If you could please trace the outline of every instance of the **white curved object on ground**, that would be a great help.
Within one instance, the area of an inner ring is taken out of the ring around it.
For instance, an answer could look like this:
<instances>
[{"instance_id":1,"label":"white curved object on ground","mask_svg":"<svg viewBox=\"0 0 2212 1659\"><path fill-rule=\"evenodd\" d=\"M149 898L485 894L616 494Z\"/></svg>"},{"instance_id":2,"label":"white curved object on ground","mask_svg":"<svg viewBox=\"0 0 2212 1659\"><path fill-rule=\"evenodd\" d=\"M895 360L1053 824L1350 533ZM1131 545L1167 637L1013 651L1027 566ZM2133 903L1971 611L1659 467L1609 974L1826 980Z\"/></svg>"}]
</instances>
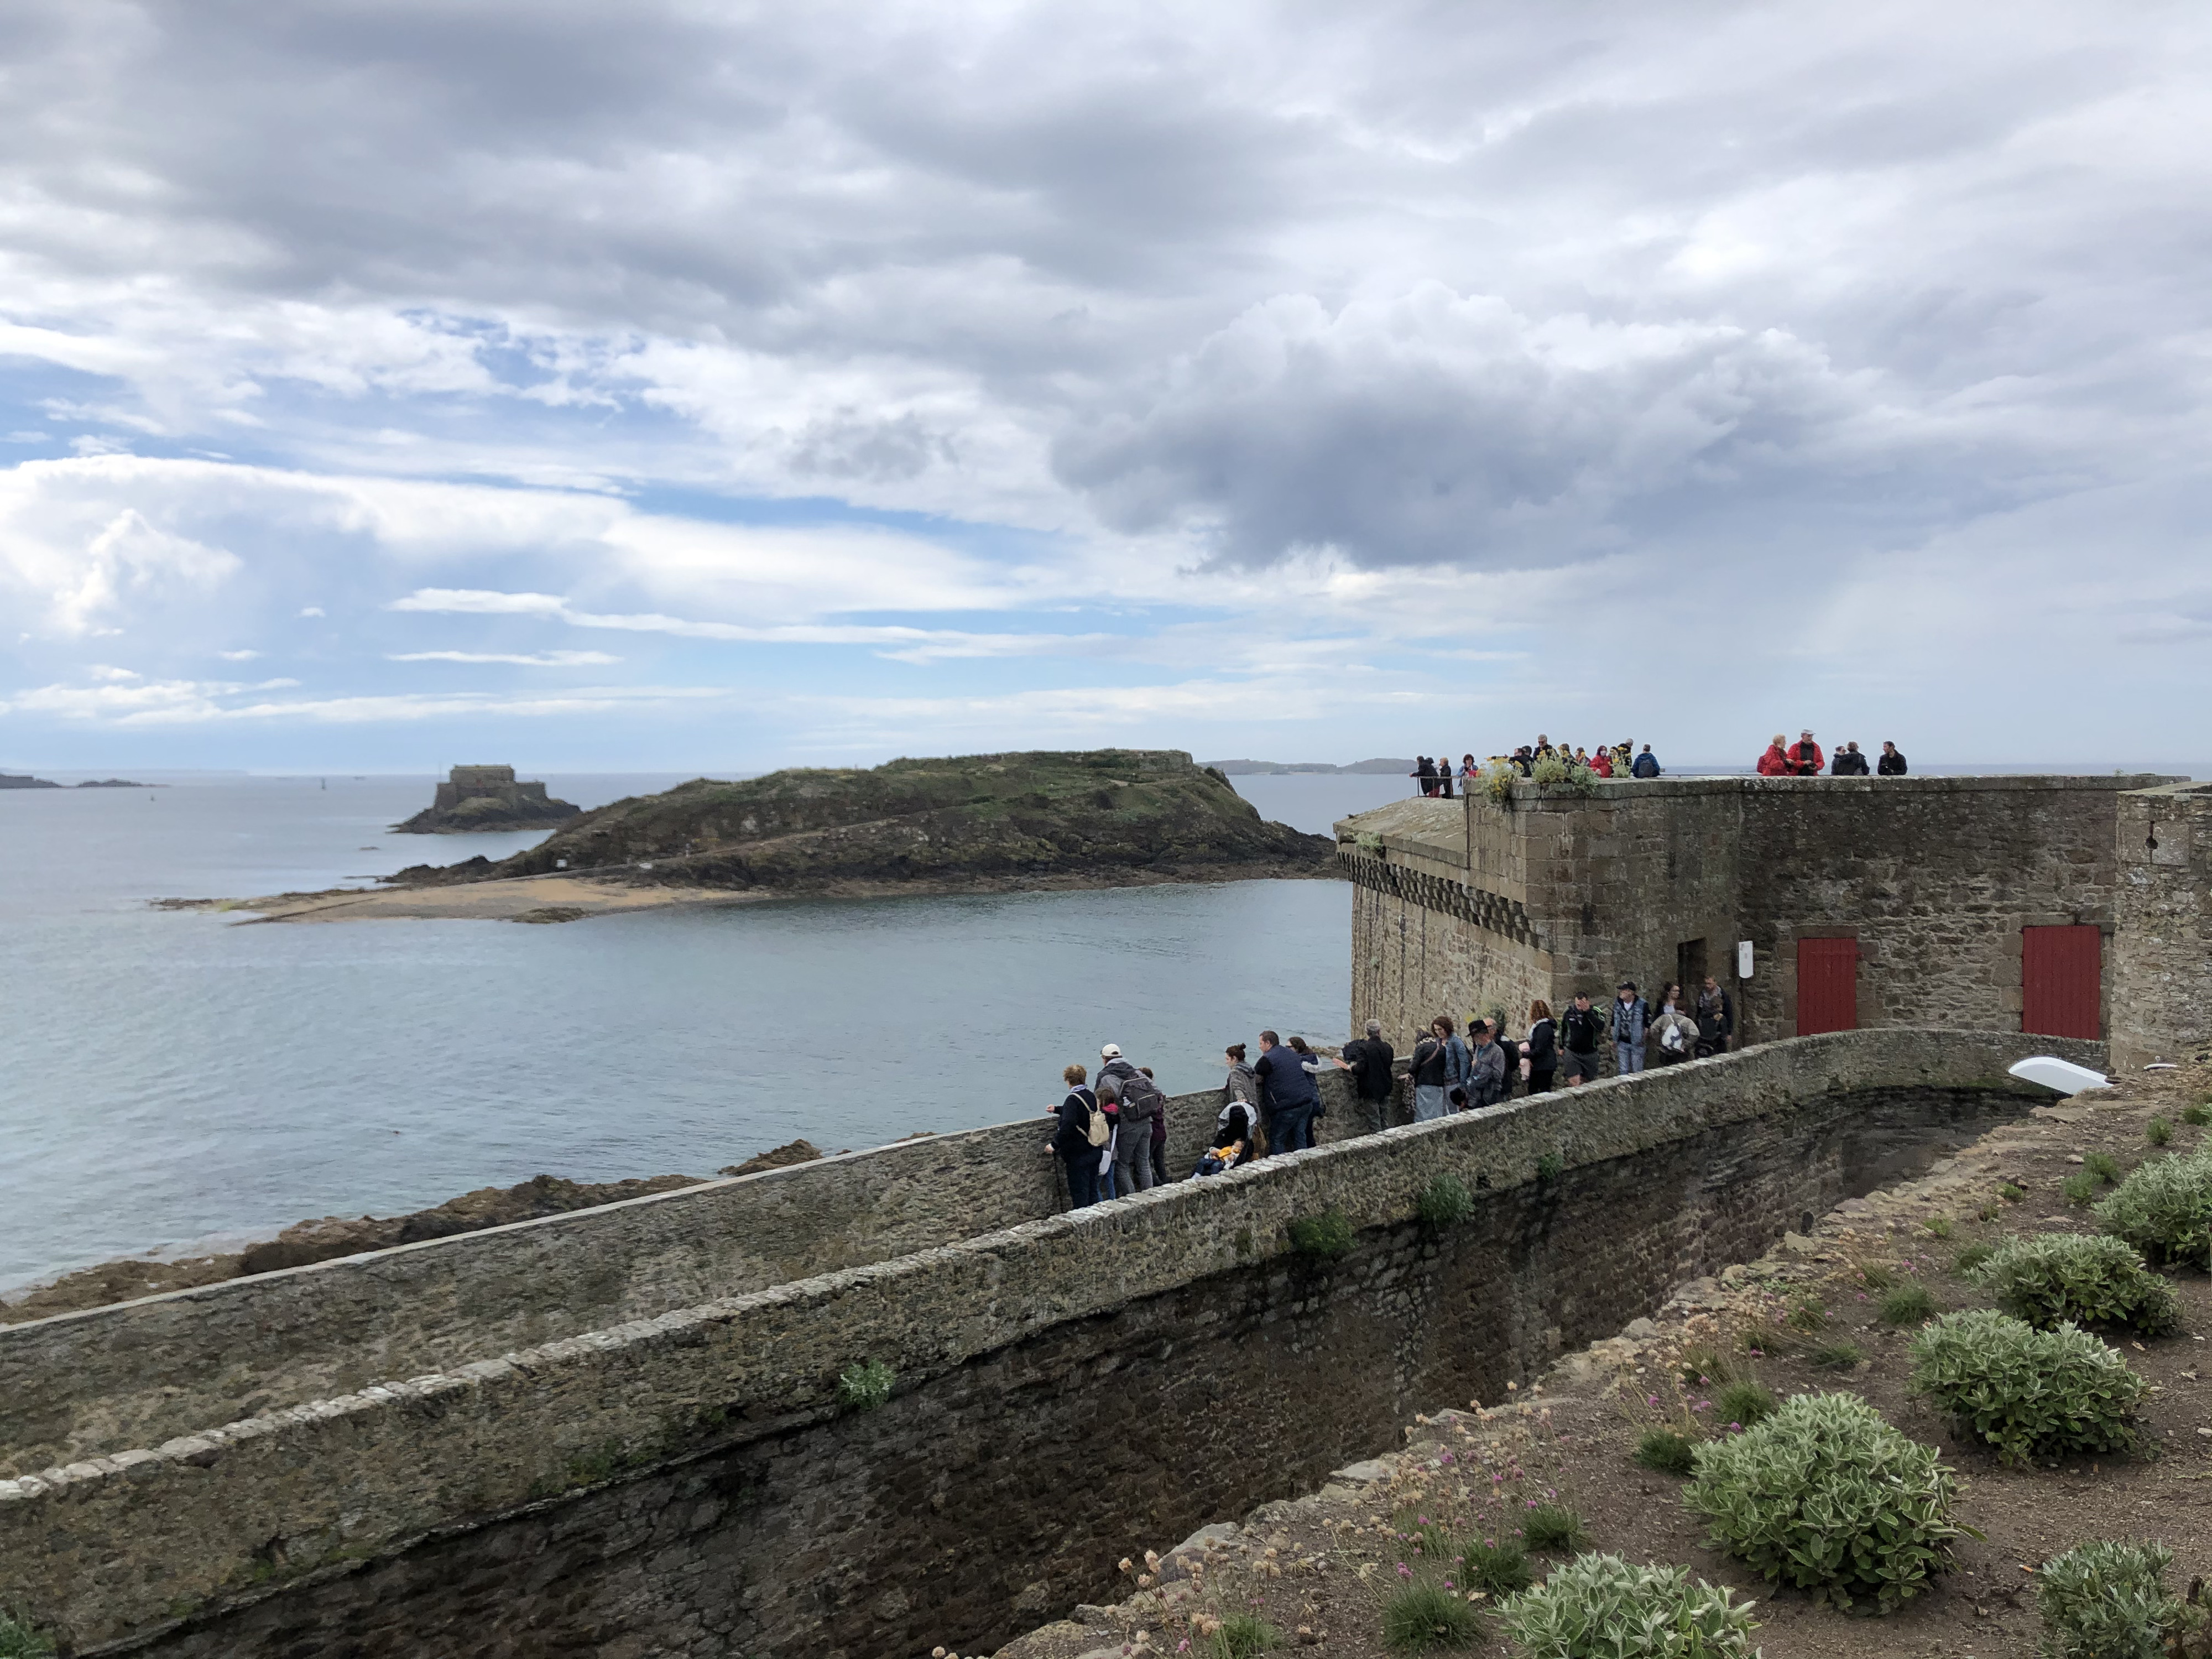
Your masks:
<instances>
[{"instance_id":1,"label":"white curved object on ground","mask_svg":"<svg viewBox=\"0 0 2212 1659\"><path fill-rule=\"evenodd\" d=\"M2053 1056L2041 1055L2023 1059L2008 1068L2010 1075L2045 1086L2063 1096L2070 1096L2088 1089L2109 1086L2109 1079L2104 1074Z\"/></svg>"}]
</instances>

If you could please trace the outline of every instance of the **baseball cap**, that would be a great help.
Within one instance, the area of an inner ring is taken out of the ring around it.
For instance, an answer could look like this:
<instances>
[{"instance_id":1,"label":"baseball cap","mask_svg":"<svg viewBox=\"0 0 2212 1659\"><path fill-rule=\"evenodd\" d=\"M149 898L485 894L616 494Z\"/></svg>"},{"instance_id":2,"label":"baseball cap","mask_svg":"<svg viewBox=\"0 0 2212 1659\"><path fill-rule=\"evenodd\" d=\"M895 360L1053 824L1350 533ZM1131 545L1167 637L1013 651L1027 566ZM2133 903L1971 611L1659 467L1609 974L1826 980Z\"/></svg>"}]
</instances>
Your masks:
<instances>
[{"instance_id":1,"label":"baseball cap","mask_svg":"<svg viewBox=\"0 0 2212 1659\"><path fill-rule=\"evenodd\" d=\"M1102 1046L1100 1055L1102 1060L1121 1057L1121 1051L1116 1043L1109 1042Z\"/></svg>"}]
</instances>

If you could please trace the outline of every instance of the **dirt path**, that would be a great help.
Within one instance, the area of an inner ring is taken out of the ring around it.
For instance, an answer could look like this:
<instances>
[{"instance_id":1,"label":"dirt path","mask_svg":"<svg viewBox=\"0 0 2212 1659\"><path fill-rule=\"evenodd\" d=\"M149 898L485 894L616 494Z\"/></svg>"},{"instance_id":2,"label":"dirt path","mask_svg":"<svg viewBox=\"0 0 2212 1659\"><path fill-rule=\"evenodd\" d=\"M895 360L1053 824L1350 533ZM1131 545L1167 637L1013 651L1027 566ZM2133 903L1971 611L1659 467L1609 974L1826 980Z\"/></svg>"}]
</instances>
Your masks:
<instances>
[{"instance_id":1,"label":"dirt path","mask_svg":"<svg viewBox=\"0 0 2212 1659\"><path fill-rule=\"evenodd\" d=\"M1928 1655L2030 1659L2039 1651L2033 1569L2053 1554L2089 1538L2160 1539L2176 1552L2167 1585L2177 1595L2212 1568L2212 1392L2203 1381L2212 1327L2212 1285L2201 1272L2174 1274L2183 1327L2164 1340L2112 1339L2153 1388L2138 1413L2143 1449L2008 1470L1907 1388L1909 1328L1881 1319L1878 1285L1924 1284L1940 1312L1990 1302L1954 1264L1961 1249L2027 1233L2096 1231L2094 1219L2061 1191L2089 1153L2106 1152L2128 1170L2153 1153L2145 1130L2154 1114L2173 1121L2172 1152L2195 1149L2212 1132L2180 1124L2180 1109L2212 1091L2212 1066L2199 1064L2041 1109L1972 1145L1921 1179L1850 1201L1760 1260L1680 1287L1662 1313L1563 1361L1540 1382L1498 1402L1444 1401L1404 1431L1407 1444L1343 1468L1322 1491L1206 1528L1191 1540L1133 1540L1125 1563L1131 1598L1036 1630L998 1650L997 1659L1161 1659L1211 1652L1205 1620L1255 1613L1280 1632L1280 1651L1391 1659L1381 1638L1382 1609L1404 1563L1420 1567L1412 1535L1422 1519L1476 1537L1504 1530L1526 1504L1554 1492L1587 1523L1589 1547L1690 1570L1758 1603L1756 1642L1770 1659L1875 1659ZM1713 1390L1676 1386L1684 1360L1718 1353L1781 1395L1839 1388L1860 1394L1912 1437L1938 1446L1962 1478L1958 1516L1986 1535L1960 1541L1954 1570L1889 1617L1847 1616L1768 1584L1714 1549L1680 1501L1681 1480L1638 1468L1632 1456L1640 1435ZM1510 1653L1496 1620L1485 1615L1468 1654ZM1539 1577L1560 1556L1530 1559Z\"/></svg>"}]
</instances>

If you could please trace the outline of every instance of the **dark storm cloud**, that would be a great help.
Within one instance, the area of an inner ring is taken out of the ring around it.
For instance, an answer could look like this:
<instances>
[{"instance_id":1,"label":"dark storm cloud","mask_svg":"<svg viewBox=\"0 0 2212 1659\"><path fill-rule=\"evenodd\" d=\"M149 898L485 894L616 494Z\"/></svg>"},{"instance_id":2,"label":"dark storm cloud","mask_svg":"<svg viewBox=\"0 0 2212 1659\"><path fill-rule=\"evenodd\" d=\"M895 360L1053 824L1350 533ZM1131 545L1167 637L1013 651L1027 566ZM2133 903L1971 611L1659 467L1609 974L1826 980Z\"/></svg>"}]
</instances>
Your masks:
<instances>
[{"instance_id":1,"label":"dark storm cloud","mask_svg":"<svg viewBox=\"0 0 2212 1659\"><path fill-rule=\"evenodd\" d=\"M530 3L52 3L11 7L5 27L10 319L53 332L56 360L135 386L165 432L247 422L282 383L429 398L525 386L553 407L674 410L750 489L851 491L871 504L1179 536L1242 566L1322 547L1358 563L1546 564L1765 520L1809 547L1934 534L1974 514L2141 471L2204 396L2193 339L2205 325L2200 105L2185 95L2206 31L2189 9L1604 6L1132 9Z\"/></svg>"}]
</instances>

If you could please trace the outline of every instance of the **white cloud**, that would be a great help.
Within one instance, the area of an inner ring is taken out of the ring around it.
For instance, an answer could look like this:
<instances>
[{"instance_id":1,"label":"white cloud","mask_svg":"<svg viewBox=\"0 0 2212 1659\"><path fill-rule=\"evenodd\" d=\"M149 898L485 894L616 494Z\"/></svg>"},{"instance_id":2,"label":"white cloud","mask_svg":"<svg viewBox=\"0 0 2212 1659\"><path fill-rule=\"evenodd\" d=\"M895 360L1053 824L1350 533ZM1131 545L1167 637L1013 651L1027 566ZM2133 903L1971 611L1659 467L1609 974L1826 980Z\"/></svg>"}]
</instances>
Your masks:
<instances>
[{"instance_id":1,"label":"white cloud","mask_svg":"<svg viewBox=\"0 0 2212 1659\"><path fill-rule=\"evenodd\" d=\"M400 662L441 661L465 664L507 665L530 666L605 666L618 663L622 659L596 651L553 650L532 653L489 653L456 651L422 651L386 654L387 660Z\"/></svg>"}]
</instances>

